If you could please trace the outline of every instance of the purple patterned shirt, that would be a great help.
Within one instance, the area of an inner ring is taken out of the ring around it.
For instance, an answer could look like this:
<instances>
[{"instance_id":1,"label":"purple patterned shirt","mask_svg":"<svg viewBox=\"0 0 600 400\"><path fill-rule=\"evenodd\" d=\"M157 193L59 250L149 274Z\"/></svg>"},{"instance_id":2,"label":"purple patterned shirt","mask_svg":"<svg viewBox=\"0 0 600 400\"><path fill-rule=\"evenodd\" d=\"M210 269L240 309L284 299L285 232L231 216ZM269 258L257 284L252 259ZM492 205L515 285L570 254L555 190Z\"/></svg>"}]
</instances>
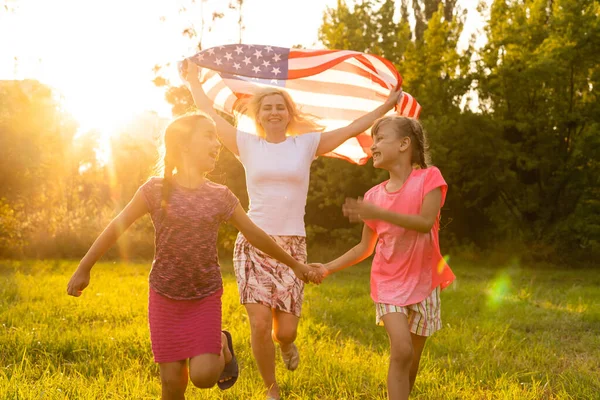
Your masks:
<instances>
[{"instance_id":1,"label":"purple patterned shirt","mask_svg":"<svg viewBox=\"0 0 600 400\"><path fill-rule=\"evenodd\" d=\"M197 188L191 189L179 186L174 181L166 210L161 208L163 178L153 177L140 187L148 206L155 231L155 254L149 278L150 288L162 295L177 300L200 299L210 295L222 288L222 280L217 252L217 238L219 225L230 218L239 201L226 186L207 181Z\"/></svg>"}]
</instances>

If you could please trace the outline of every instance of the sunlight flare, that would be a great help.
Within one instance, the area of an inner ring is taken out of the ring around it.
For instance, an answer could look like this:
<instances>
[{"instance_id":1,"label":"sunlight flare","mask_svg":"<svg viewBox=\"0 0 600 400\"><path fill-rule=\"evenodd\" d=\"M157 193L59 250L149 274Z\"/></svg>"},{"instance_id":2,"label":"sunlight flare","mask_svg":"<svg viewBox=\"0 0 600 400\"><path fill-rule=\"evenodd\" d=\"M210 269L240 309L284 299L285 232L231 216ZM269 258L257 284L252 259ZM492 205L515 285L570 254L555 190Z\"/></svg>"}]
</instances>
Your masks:
<instances>
[{"instance_id":1,"label":"sunlight flare","mask_svg":"<svg viewBox=\"0 0 600 400\"><path fill-rule=\"evenodd\" d=\"M492 282L490 286L487 291L487 307L491 309L496 309L503 304L511 293L512 283L510 276L506 271L502 271Z\"/></svg>"}]
</instances>

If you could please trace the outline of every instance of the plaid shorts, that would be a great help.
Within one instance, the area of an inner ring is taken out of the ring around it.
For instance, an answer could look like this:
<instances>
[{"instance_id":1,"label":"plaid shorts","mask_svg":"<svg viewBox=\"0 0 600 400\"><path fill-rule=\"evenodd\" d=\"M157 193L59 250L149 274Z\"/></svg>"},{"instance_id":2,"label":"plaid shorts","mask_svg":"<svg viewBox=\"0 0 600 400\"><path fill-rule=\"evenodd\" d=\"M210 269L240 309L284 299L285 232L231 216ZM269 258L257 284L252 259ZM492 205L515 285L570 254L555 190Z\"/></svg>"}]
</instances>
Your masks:
<instances>
[{"instance_id":1,"label":"plaid shorts","mask_svg":"<svg viewBox=\"0 0 600 400\"><path fill-rule=\"evenodd\" d=\"M406 306L399 306L381 303L375 303L376 309L376 324L383 326L384 324L382 318L385 315L390 313L399 312L407 316L409 326L411 333L421 336L429 336L441 329L442 325L441 318L441 310L440 287L436 287L426 299L419 303Z\"/></svg>"}]
</instances>

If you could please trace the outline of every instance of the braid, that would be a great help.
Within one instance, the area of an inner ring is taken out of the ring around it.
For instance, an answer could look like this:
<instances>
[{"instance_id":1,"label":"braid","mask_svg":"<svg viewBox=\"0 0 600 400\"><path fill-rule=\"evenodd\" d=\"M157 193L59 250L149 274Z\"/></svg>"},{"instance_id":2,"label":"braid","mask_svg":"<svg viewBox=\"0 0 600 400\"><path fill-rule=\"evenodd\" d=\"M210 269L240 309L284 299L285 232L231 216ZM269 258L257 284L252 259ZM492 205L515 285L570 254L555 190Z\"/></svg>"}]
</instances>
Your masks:
<instances>
[{"instance_id":1,"label":"braid","mask_svg":"<svg viewBox=\"0 0 600 400\"><path fill-rule=\"evenodd\" d=\"M430 158L428 141L425 133L421 125L418 121L414 119L409 119L410 123L412 134L415 140L415 145L413 148L412 159L422 168L427 168L431 162Z\"/></svg>"},{"instance_id":2,"label":"braid","mask_svg":"<svg viewBox=\"0 0 600 400\"><path fill-rule=\"evenodd\" d=\"M164 212L166 212L169 198L171 193L172 187L171 178L172 180L173 165L172 165L168 156L165 156L164 161L164 176L162 189L161 206Z\"/></svg>"}]
</instances>

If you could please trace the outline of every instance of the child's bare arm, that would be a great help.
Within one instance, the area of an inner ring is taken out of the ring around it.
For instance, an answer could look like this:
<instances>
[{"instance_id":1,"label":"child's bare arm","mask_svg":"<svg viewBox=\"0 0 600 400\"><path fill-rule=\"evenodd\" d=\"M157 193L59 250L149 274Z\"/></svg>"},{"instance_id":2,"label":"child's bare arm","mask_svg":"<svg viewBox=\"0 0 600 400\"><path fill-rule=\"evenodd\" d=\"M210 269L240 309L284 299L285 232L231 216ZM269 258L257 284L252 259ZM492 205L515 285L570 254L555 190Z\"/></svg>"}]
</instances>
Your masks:
<instances>
[{"instance_id":1,"label":"child's bare arm","mask_svg":"<svg viewBox=\"0 0 600 400\"><path fill-rule=\"evenodd\" d=\"M330 273L336 272L356 264L370 256L373 252L375 248L377 240L377 236L375 232L365 224L363 228L361 241L359 243L344 254L336 259L326 264L325 267Z\"/></svg>"},{"instance_id":2,"label":"child's bare arm","mask_svg":"<svg viewBox=\"0 0 600 400\"><path fill-rule=\"evenodd\" d=\"M94 265L102 256L117 240L126 229L135 221L149 211L140 189L134 197L120 213L115 217L98 237L80 262L78 267L68 283L67 294L78 297L89 284L90 276L90 271Z\"/></svg>"},{"instance_id":3,"label":"child's bare arm","mask_svg":"<svg viewBox=\"0 0 600 400\"><path fill-rule=\"evenodd\" d=\"M420 214L411 215L407 214L402 214L382 208L361 199L347 199L343 207L344 213L351 221L370 220L382 220L404 228L424 233L429 232L432 228L440 211L442 198L442 193L440 187L428 192L424 198Z\"/></svg>"},{"instance_id":4,"label":"child's bare arm","mask_svg":"<svg viewBox=\"0 0 600 400\"><path fill-rule=\"evenodd\" d=\"M295 259L282 248L266 233L251 221L239 203L231 216L230 221L246 238L250 244L279 261L289 266L300 280L306 281L309 267Z\"/></svg>"}]
</instances>

